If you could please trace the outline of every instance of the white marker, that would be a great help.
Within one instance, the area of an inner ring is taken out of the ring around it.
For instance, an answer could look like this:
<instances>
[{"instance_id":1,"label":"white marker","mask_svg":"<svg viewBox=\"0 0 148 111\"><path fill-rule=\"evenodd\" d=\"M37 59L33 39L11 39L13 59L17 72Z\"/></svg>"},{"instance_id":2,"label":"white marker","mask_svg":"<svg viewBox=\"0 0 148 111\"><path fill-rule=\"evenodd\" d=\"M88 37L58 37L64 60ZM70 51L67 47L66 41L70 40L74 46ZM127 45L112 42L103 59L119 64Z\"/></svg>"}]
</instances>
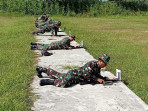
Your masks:
<instances>
[{"instance_id":1,"label":"white marker","mask_svg":"<svg viewBox=\"0 0 148 111\"><path fill-rule=\"evenodd\" d=\"M121 80L121 70L117 69L116 70L116 76L118 80Z\"/></svg>"}]
</instances>

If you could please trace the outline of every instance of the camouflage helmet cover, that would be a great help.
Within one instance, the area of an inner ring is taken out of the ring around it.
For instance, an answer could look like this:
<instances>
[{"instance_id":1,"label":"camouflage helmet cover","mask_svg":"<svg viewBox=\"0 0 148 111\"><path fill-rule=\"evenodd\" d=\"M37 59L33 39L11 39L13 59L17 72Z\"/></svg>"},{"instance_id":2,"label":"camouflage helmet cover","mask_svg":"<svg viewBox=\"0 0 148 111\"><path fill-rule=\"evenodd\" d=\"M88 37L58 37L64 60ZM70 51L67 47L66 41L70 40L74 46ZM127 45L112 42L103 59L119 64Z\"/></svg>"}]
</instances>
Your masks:
<instances>
[{"instance_id":1,"label":"camouflage helmet cover","mask_svg":"<svg viewBox=\"0 0 148 111\"><path fill-rule=\"evenodd\" d=\"M99 55L98 60L102 60L104 63L108 64L110 59L110 57L106 54L104 54L100 57Z\"/></svg>"},{"instance_id":2,"label":"camouflage helmet cover","mask_svg":"<svg viewBox=\"0 0 148 111\"><path fill-rule=\"evenodd\" d=\"M72 37L75 41L75 36L73 35L69 36Z\"/></svg>"}]
</instances>

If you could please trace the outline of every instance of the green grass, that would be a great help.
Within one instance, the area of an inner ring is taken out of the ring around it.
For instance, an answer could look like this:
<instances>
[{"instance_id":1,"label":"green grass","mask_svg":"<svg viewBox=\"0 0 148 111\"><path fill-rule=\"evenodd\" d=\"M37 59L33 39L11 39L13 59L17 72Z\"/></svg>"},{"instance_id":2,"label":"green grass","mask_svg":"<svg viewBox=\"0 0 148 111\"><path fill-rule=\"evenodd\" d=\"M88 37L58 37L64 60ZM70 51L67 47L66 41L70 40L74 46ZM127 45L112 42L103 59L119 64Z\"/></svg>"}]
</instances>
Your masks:
<instances>
[{"instance_id":1,"label":"green grass","mask_svg":"<svg viewBox=\"0 0 148 111\"><path fill-rule=\"evenodd\" d=\"M31 94L30 92L31 88L30 89L30 84L33 78L33 76L35 72L35 68L33 64L35 63L35 59L33 51L30 50L30 42L35 40L34 39L34 38L31 34L31 30L35 29L34 28L34 23L33 25L34 18L30 16L23 16L7 14L0 14L0 111L29 111L32 104L32 102L30 98Z\"/></svg>"},{"instance_id":2,"label":"green grass","mask_svg":"<svg viewBox=\"0 0 148 111\"><path fill-rule=\"evenodd\" d=\"M139 96L148 104L148 18L147 16L143 17L133 16L131 17L116 16L112 17L107 17L93 18L71 17L53 17L57 20L60 20L62 23L62 27L66 26L66 32L68 33L70 29L72 34L76 36L76 41L81 42L79 41L84 40L84 46L87 46L87 51L97 59L97 57L102 55L103 53L107 53L111 58L110 63L107 68L107 70L108 70L115 74L115 69L119 68L120 69L122 70L122 78L124 79L128 79L128 84L127 86Z\"/></svg>"},{"instance_id":3,"label":"green grass","mask_svg":"<svg viewBox=\"0 0 148 111\"><path fill-rule=\"evenodd\" d=\"M122 79L128 79L128 84L127 86L139 96L147 103L148 103L148 56L148 17L117 17L113 17L109 17L93 18L86 18L78 17L80 18L72 17L53 17L57 20L62 21L62 27L66 26L67 34L70 29L73 35L76 35L76 40L79 42L84 39L84 45L87 46L87 51L91 54L96 58L104 53L106 53L111 56L111 61L107 68L111 72L115 73L115 69L118 68L122 70ZM34 17L28 16L17 16L0 14L0 111L29 111L32 104L33 98L29 97L33 94L30 93L30 84L32 81L35 71L34 63L35 65L35 57L33 51L30 50L30 42L35 40L31 33L34 29ZM70 66L64 67L67 68L71 68Z\"/></svg>"}]
</instances>

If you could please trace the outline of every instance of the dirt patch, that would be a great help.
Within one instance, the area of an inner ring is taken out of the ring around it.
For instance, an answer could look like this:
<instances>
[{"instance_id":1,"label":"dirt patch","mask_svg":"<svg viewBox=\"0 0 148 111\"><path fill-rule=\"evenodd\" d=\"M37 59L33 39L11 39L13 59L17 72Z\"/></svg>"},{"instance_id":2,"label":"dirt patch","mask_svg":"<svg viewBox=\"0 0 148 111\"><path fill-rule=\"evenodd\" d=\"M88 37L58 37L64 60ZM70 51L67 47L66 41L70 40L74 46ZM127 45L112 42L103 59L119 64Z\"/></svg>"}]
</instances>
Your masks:
<instances>
[{"instance_id":1,"label":"dirt patch","mask_svg":"<svg viewBox=\"0 0 148 111\"><path fill-rule=\"evenodd\" d=\"M112 30L112 32L119 32L117 33L122 32L131 32L133 30L129 29L123 29L121 30Z\"/></svg>"},{"instance_id":2,"label":"dirt patch","mask_svg":"<svg viewBox=\"0 0 148 111\"><path fill-rule=\"evenodd\" d=\"M124 39L132 41L134 44L144 44L148 43L148 39L140 37L132 36L123 36L125 37L121 37L121 39Z\"/></svg>"},{"instance_id":3,"label":"dirt patch","mask_svg":"<svg viewBox=\"0 0 148 111\"><path fill-rule=\"evenodd\" d=\"M147 54L148 54L148 48L143 48L142 51L142 53Z\"/></svg>"}]
</instances>

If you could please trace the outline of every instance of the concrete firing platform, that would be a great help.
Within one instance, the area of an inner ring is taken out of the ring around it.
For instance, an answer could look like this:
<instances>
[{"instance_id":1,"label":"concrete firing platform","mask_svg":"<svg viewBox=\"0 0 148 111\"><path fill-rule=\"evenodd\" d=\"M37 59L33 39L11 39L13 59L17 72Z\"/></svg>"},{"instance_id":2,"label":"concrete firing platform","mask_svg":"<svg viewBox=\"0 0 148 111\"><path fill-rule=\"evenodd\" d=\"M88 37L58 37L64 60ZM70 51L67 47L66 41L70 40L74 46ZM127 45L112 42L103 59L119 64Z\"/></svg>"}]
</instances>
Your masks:
<instances>
[{"instance_id":1,"label":"concrete firing platform","mask_svg":"<svg viewBox=\"0 0 148 111\"><path fill-rule=\"evenodd\" d=\"M115 83L113 85L105 86L101 85L103 84L89 85L91 84L83 85L76 84L69 88L61 88L49 85L45 86L40 86L39 83L40 79L36 76L35 76L32 84L31 85L33 89L32 93L35 93L35 96L39 95L39 98L34 101L34 105L31 110L40 111L148 111L148 106L137 96L128 88L121 82ZM82 66L87 62L94 59L89 53L84 50L86 49L80 48L82 49L62 50L53 50L48 52L52 53L54 54L50 56L46 56L38 57L38 65L40 66L53 68L59 72L67 72L68 70L63 68L65 67L63 66ZM52 34L50 33L45 33L44 35L36 36L38 40L38 42L47 43L60 40L68 36L63 32L57 33L64 36L58 37L59 36L55 37L48 36ZM111 73L107 71L102 71L101 74L102 75L110 77L114 77L115 76ZM75 45L77 44L75 41L71 43ZM35 51L39 54L40 54L40 51ZM46 74L43 75L48 78ZM56 39L54 40L48 40L50 39Z\"/></svg>"}]
</instances>

